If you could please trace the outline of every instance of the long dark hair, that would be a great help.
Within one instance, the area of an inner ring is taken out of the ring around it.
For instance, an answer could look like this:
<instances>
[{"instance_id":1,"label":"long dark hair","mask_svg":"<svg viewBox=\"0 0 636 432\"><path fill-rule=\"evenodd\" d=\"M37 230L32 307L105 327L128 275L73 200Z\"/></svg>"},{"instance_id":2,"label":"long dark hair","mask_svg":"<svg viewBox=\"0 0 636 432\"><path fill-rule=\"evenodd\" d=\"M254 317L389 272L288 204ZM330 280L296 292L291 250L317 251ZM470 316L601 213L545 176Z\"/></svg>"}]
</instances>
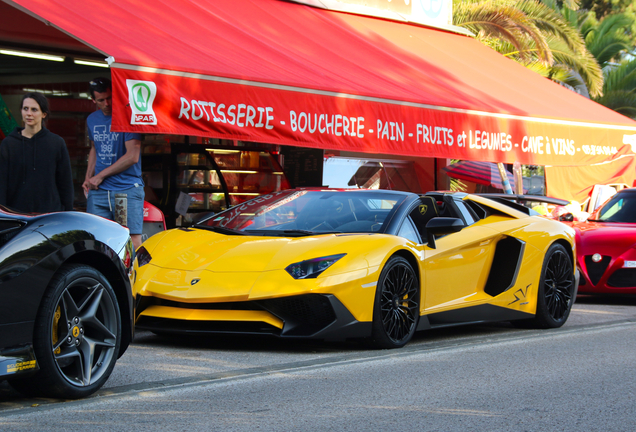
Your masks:
<instances>
[{"instance_id":1,"label":"long dark hair","mask_svg":"<svg viewBox=\"0 0 636 432\"><path fill-rule=\"evenodd\" d=\"M22 110L25 99L30 98L36 101L40 108L43 114L47 114L43 118L43 125L45 125L51 113L48 100L42 93L38 92L29 92L24 95L22 99L20 108Z\"/></svg>"}]
</instances>

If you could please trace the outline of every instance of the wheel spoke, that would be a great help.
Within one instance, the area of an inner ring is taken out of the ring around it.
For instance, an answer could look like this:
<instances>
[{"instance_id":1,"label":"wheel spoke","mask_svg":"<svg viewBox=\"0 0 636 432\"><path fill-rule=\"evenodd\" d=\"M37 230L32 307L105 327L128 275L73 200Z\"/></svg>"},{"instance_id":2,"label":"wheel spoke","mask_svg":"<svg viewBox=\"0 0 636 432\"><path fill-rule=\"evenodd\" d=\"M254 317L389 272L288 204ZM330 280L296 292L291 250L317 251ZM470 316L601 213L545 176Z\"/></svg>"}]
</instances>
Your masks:
<instances>
[{"instance_id":1,"label":"wheel spoke","mask_svg":"<svg viewBox=\"0 0 636 432\"><path fill-rule=\"evenodd\" d=\"M405 321L412 323L415 321L413 314L413 307L408 307L400 306L399 310L402 315L403 316Z\"/></svg>"},{"instance_id":2,"label":"wheel spoke","mask_svg":"<svg viewBox=\"0 0 636 432\"><path fill-rule=\"evenodd\" d=\"M391 293L387 291L383 291L381 297L381 301L383 305L389 305L391 302L393 297Z\"/></svg>"},{"instance_id":3,"label":"wheel spoke","mask_svg":"<svg viewBox=\"0 0 636 432\"><path fill-rule=\"evenodd\" d=\"M387 333L391 335L392 334L394 330L395 322L392 315L394 311L389 311L384 321L385 325L386 330L387 328Z\"/></svg>"},{"instance_id":4,"label":"wheel spoke","mask_svg":"<svg viewBox=\"0 0 636 432\"><path fill-rule=\"evenodd\" d=\"M66 377L66 379L71 381L76 385L84 385L82 378L82 354L74 344L70 346L62 347L60 354L54 356L56 363Z\"/></svg>"},{"instance_id":5,"label":"wheel spoke","mask_svg":"<svg viewBox=\"0 0 636 432\"><path fill-rule=\"evenodd\" d=\"M67 331L67 335L65 337L61 338L59 338L58 342L54 344L53 348L53 352L55 356L56 351L65 343L69 333Z\"/></svg>"},{"instance_id":6,"label":"wheel spoke","mask_svg":"<svg viewBox=\"0 0 636 432\"><path fill-rule=\"evenodd\" d=\"M62 360L67 360L75 358L80 359L80 353L77 348L78 347L72 346L62 347L60 354L55 354L54 357L58 362Z\"/></svg>"},{"instance_id":7,"label":"wheel spoke","mask_svg":"<svg viewBox=\"0 0 636 432\"><path fill-rule=\"evenodd\" d=\"M394 310L393 313L394 328L393 337L397 340L401 339L402 336L403 338L403 322L397 310Z\"/></svg>"},{"instance_id":8,"label":"wheel spoke","mask_svg":"<svg viewBox=\"0 0 636 432\"><path fill-rule=\"evenodd\" d=\"M79 309L76 303L68 289L66 289L63 293L61 298L62 302L62 313L65 315L64 320L68 320L68 317L74 317L79 313Z\"/></svg>"},{"instance_id":9,"label":"wheel spoke","mask_svg":"<svg viewBox=\"0 0 636 432\"><path fill-rule=\"evenodd\" d=\"M81 353L81 360L80 364L81 368L81 378L83 385L89 385L91 381L93 364L94 360L95 352L95 343L88 338L86 336L81 344L80 343L79 349Z\"/></svg>"},{"instance_id":10,"label":"wheel spoke","mask_svg":"<svg viewBox=\"0 0 636 432\"><path fill-rule=\"evenodd\" d=\"M388 295L392 295L397 289L396 285L396 281L391 278L387 278L386 290L385 290Z\"/></svg>"},{"instance_id":11,"label":"wheel spoke","mask_svg":"<svg viewBox=\"0 0 636 432\"><path fill-rule=\"evenodd\" d=\"M78 314L83 321L88 320L94 317L97 313L99 309L100 304L103 293L103 286L99 283L89 288L89 294L82 304L79 308Z\"/></svg>"},{"instance_id":12,"label":"wheel spoke","mask_svg":"<svg viewBox=\"0 0 636 432\"><path fill-rule=\"evenodd\" d=\"M402 277L401 284L402 289L399 295L402 296L406 294L410 288L412 284L413 279L412 276L405 272L404 273Z\"/></svg>"},{"instance_id":13,"label":"wheel spoke","mask_svg":"<svg viewBox=\"0 0 636 432\"><path fill-rule=\"evenodd\" d=\"M99 335L102 342L108 338L114 339L116 337L112 332L98 317L99 312L103 305L102 302L105 301L104 297L104 288L100 283L91 288L91 293L82 306L80 317L83 323L90 324L91 335L94 339Z\"/></svg>"}]
</instances>

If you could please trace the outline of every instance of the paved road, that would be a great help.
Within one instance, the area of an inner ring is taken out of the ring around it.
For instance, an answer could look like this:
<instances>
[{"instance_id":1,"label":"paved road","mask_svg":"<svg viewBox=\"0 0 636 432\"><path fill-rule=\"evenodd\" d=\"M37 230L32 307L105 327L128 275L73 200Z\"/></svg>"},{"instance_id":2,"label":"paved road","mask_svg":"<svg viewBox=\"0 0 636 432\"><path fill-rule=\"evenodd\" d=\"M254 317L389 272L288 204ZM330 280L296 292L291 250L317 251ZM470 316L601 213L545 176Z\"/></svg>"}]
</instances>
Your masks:
<instances>
[{"instance_id":1,"label":"paved road","mask_svg":"<svg viewBox=\"0 0 636 432\"><path fill-rule=\"evenodd\" d=\"M202 430L213 416L215 425L226 430L253 430L257 424L260 430L326 430L338 423L357 431L365 419L373 420L368 429L378 430L388 421L428 430L449 430L464 424L470 430L484 430L483 417L494 423L492 430L538 430L536 424L569 431L569 425L587 426L578 430L627 430L614 428L635 413L620 400L633 407L636 398L631 377L636 362L634 338L636 325L636 300L598 301L591 299L579 299L567 324L561 329L546 331L517 330L506 324L474 326L419 333L413 342L402 350L374 351L355 344L301 343L259 338L216 338L207 340L163 339L148 333L139 333L131 349L120 359L110 380L96 396L75 403L22 398L0 383L0 430L86 430L116 430L128 422L134 422L136 429L159 430ZM615 419L599 417L605 408ZM165 420L165 429L153 422L159 419ZM525 423L536 417L543 419L537 423ZM422 428L425 417L431 428ZM422 388L428 397L422 400ZM490 398L494 405L485 402Z\"/></svg>"}]
</instances>

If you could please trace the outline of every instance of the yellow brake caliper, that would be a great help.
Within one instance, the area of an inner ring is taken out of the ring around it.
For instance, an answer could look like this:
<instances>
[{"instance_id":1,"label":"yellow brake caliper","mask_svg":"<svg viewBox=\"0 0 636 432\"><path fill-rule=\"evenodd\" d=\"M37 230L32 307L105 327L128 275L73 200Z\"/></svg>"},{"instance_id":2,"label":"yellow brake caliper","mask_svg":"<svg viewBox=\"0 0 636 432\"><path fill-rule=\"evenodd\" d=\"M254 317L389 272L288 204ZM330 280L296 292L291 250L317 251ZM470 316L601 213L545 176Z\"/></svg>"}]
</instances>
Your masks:
<instances>
[{"instance_id":1,"label":"yellow brake caliper","mask_svg":"<svg viewBox=\"0 0 636 432\"><path fill-rule=\"evenodd\" d=\"M61 308L62 307L58 306L55 313L54 318L52 329L52 341L54 346L57 344L58 340L58 323L61 317ZM61 348L59 347L53 352L56 354L60 354L61 352Z\"/></svg>"}]
</instances>

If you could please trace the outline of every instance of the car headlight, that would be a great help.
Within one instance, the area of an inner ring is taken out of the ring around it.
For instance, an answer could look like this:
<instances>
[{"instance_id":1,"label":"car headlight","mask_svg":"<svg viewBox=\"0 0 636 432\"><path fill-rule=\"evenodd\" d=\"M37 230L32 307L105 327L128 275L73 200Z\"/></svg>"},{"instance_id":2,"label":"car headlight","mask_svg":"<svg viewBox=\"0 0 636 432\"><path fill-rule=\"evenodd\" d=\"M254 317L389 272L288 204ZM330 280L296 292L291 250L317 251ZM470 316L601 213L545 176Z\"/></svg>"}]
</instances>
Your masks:
<instances>
[{"instance_id":1,"label":"car headlight","mask_svg":"<svg viewBox=\"0 0 636 432\"><path fill-rule=\"evenodd\" d=\"M285 270L295 279L315 278L337 261L347 254L338 254L329 256L311 259L292 264L286 267Z\"/></svg>"},{"instance_id":2,"label":"car headlight","mask_svg":"<svg viewBox=\"0 0 636 432\"><path fill-rule=\"evenodd\" d=\"M137 250L136 252L136 256L138 267L139 268L149 263L152 259L150 253L146 250L144 246L140 246Z\"/></svg>"}]
</instances>

